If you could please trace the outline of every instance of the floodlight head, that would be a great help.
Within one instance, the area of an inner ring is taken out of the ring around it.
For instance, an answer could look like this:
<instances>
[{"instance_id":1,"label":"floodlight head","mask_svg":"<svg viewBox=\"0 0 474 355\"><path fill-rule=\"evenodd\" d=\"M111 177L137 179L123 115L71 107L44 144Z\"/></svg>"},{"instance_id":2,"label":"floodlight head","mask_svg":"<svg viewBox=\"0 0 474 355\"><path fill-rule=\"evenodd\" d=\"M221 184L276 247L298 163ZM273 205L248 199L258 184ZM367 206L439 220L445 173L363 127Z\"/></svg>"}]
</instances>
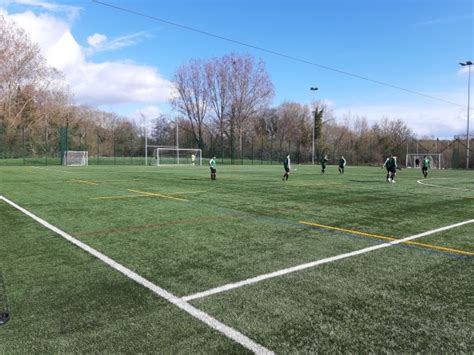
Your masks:
<instances>
[{"instance_id":1,"label":"floodlight head","mask_svg":"<svg viewBox=\"0 0 474 355\"><path fill-rule=\"evenodd\" d=\"M310 90L314 91L318 90L318 87L311 87Z\"/></svg>"},{"instance_id":2,"label":"floodlight head","mask_svg":"<svg viewBox=\"0 0 474 355\"><path fill-rule=\"evenodd\" d=\"M458 63L462 66L469 66L473 64L472 61L467 61L463 63L462 62Z\"/></svg>"}]
</instances>

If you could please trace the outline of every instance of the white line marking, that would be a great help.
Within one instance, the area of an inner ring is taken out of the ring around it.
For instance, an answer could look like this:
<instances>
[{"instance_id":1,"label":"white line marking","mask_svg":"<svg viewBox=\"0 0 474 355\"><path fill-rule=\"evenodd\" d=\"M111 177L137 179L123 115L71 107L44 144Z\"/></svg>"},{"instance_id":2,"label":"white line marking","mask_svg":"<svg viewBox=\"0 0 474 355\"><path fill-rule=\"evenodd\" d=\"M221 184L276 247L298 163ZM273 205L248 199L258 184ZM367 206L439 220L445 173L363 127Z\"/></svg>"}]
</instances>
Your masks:
<instances>
[{"instance_id":1,"label":"white line marking","mask_svg":"<svg viewBox=\"0 0 474 355\"><path fill-rule=\"evenodd\" d=\"M0 196L0 199L20 211L34 220L95 257L99 259L111 267L168 301L219 332L257 354L273 354L272 351L258 344L246 336L234 329L220 322L206 313L196 308L185 301L162 288L154 284L136 273L96 250L84 243L76 239L67 233L54 226L3 196Z\"/></svg>"},{"instance_id":2,"label":"white line marking","mask_svg":"<svg viewBox=\"0 0 474 355\"><path fill-rule=\"evenodd\" d=\"M237 288L280 276L306 269L333 262L339 260L362 254L399 244L418 238L461 226L470 223L474 223L474 219L466 221L432 230L415 235L381 244L365 248L331 257L326 258L312 262L284 269L244 280L234 283L232 283L204 291L188 296L182 297L183 300L188 301L206 297L215 294L228 291Z\"/></svg>"},{"instance_id":3,"label":"white line marking","mask_svg":"<svg viewBox=\"0 0 474 355\"><path fill-rule=\"evenodd\" d=\"M424 180L417 180L417 184L418 183L422 185L435 187L439 187L445 189L458 190L463 191L467 191L474 192L474 190L470 189L467 189L452 187L447 186L432 184L424 182Z\"/></svg>"}]
</instances>

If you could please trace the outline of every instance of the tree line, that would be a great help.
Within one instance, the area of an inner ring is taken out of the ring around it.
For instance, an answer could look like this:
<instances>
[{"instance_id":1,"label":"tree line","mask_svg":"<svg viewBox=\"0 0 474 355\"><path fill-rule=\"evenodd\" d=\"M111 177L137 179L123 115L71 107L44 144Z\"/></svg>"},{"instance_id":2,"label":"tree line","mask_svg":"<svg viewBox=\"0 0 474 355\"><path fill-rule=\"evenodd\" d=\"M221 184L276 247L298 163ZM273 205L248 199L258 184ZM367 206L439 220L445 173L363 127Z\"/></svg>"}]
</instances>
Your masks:
<instances>
[{"instance_id":1,"label":"tree line","mask_svg":"<svg viewBox=\"0 0 474 355\"><path fill-rule=\"evenodd\" d=\"M350 164L379 164L387 154L393 153L402 157L410 149L408 145L416 136L401 119L381 118L378 123L369 124L366 118L347 116L337 120L331 110L321 102L315 101L309 104L289 101L272 106L275 89L263 61L248 54L230 53L221 57L202 59L191 59L177 68L172 79L175 90L169 102L174 112L153 118L152 129L148 136L150 145L163 146L176 146L178 135L181 148L201 148L205 157L213 155L236 162L247 160L281 161L289 152L295 162L306 163L313 161L313 142L316 163L323 154L336 160L343 154ZM60 150L61 128L66 128L68 150L88 150L90 156L144 156L144 130L132 119L94 108L75 104L62 73L48 66L37 44L33 43L22 29L0 15L0 158L28 156L57 156Z\"/></svg>"}]
</instances>

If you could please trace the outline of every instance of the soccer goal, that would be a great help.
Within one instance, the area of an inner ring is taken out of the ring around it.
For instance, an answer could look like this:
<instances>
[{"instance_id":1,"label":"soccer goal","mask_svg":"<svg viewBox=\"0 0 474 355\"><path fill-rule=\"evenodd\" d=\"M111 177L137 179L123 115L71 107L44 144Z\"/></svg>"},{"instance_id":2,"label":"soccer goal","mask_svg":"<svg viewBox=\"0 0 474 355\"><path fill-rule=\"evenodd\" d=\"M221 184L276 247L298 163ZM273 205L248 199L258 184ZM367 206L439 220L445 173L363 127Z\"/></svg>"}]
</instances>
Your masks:
<instances>
[{"instance_id":1,"label":"soccer goal","mask_svg":"<svg viewBox=\"0 0 474 355\"><path fill-rule=\"evenodd\" d=\"M443 155L441 154L436 154L428 153L426 154L407 154L406 157L406 167L409 168L420 168L422 167L422 163L425 156L429 159L430 163L430 167L436 169L442 169L444 168L443 159Z\"/></svg>"},{"instance_id":2,"label":"soccer goal","mask_svg":"<svg viewBox=\"0 0 474 355\"><path fill-rule=\"evenodd\" d=\"M88 151L65 151L63 157L63 159L62 164L68 166L83 166L88 165Z\"/></svg>"},{"instance_id":3,"label":"soccer goal","mask_svg":"<svg viewBox=\"0 0 474 355\"><path fill-rule=\"evenodd\" d=\"M201 149L193 149L171 148L160 148L155 148L154 156L156 160L156 165L191 165L202 166L202 153Z\"/></svg>"}]
</instances>

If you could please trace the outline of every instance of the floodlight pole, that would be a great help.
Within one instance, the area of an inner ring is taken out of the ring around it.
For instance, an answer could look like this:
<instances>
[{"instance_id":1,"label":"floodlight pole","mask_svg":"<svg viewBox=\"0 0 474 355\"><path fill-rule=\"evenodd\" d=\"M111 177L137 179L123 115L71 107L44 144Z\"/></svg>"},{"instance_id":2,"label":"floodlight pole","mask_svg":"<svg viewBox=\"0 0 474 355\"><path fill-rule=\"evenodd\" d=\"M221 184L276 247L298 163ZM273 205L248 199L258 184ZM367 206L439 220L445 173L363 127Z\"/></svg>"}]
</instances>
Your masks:
<instances>
[{"instance_id":1,"label":"floodlight pole","mask_svg":"<svg viewBox=\"0 0 474 355\"><path fill-rule=\"evenodd\" d=\"M471 65L474 63L471 61L467 61L463 63L458 63L462 66L468 66L468 92L467 113L467 132L466 137L467 141L466 148L466 169L469 169L469 167L470 151L469 130L470 108L470 85L471 69Z\"/></svg>"},{"instance_id":2,"label":"floodlight pole","mask_svg":"<svg viewBox=\"0 0 474 355\"><path fill-rule=\"evenodd\" d=\"M313 124L312 127L312 163L314 166L315 162L314 160L315 154L315 126L316 114L316 110L312 111L313 116L312 117ZM318 89L318 87L311 87L310 90L313 91L317 91Z\"/></svg>"}]
</instances>

